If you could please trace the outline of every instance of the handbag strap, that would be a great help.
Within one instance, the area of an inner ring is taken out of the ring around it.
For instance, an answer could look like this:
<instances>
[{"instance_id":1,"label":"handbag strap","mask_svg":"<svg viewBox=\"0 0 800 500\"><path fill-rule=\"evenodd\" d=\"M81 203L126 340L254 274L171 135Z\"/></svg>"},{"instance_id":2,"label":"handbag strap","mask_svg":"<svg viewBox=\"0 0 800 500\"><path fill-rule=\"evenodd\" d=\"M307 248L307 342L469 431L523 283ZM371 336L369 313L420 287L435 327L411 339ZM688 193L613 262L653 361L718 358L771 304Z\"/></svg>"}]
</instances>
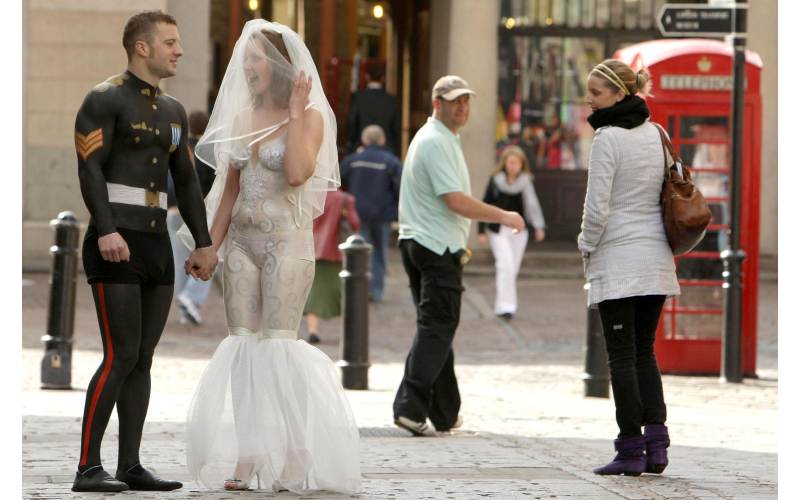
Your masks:
<instances>
[{"instance_id":1,"label":"handbag strap","mask_svg":"<svg viewBox=\"0 0 800 500\"><path fill-rule=\"evenodd\" d=\"M683 162L676 152L673 145L662 127L658 124L653 122L659 132L664 152L665 175L669 178L669 169L667 151L669 151L670 155L677 167L681 178L683 178L682 166Z\"/></svg>"}]
</instances>

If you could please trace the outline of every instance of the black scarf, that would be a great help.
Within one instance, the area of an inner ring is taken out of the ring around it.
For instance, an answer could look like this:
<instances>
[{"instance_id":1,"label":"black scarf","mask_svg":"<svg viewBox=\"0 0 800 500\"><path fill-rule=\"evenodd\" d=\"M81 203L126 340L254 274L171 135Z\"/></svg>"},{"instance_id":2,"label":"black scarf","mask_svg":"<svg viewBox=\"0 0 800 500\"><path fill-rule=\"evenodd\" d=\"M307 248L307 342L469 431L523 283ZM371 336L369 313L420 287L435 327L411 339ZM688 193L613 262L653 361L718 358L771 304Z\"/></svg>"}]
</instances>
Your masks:
<instances>
[{"instance_id":1,"label":"black scarf","mask_svg":"<svg viewBox=\"0 0 800 500\"><path fill-rule=\"evenodd\" d=\"M637 127L644 123L650 115L648 107L643 99L635 95L629 95L612 106L607 108L598 109L588 116L588 123L595 129L609 125L629 129Z\"/></svg>"}]
</instances>

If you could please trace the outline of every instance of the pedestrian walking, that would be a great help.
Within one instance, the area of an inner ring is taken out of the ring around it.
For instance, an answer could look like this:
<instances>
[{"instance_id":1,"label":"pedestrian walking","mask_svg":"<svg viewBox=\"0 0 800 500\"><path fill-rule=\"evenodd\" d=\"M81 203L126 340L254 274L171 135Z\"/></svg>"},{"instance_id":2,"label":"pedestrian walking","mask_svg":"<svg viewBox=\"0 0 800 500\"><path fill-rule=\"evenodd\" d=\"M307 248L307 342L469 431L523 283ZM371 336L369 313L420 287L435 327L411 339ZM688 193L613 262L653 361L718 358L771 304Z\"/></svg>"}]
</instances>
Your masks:
<instances>
[{"instance_id":1,"label":"pedestrian walking","mask_svg":"<svg viewBox=\"0 0 800 500\"><path fill-rule=\"evenodd\" d=\"M176 234L184 223L183 219L178 208L172 176L170 173L168 179L167 204L167 227L170 237L175 265L175 300L179 307L181 325L200 325L202 320L199 310L205 302L213 285L213 279L206 281L189 279L182 267L190 252L188 248ZM196 144L205 131L210 116L204 111L194 111L189 116L189 131L188 142L203 198L207 196L214 181L215 173L213 169L196 158L194 152Z\"/></svg>"},{"instance_id":2,"label":"pedestrian walking","mask_svg":"<svg viewBox=\"0 0 800 500\"><path fill-rule=\"evenodd\" d=\"M401 119L396 97L386 92L385 87L385 65L373 64L368 67L367 71L369 78L366 89L356 92L353 96L349 113L346 121L348 137L347 145L350 152L354 152L360 147L363 130L368 126L375 124L380 126L385 132L387 139L386 147L396 156L400 155Z\"/></svg>"},{"instance_id":3,"label":"pedestrian walking","mask_svg":"<svg viewBox=\"0 0 800 500\"><path fill-rule=\"evenodd\" d=\"M177 60L183 55L175 18L156 9L131 16L124 27L122 41L128 57L128 70L96 86L88 93L76 116L75 138L81 194L91 216L82 247L83 266L94 297L103 345L103 359L87 388L82 426L79 464L72 491L101 492L129 490L172 490L183 487L181 482L160 479L140 463L139 450L151 389L150 372L153 356L169 314L175 276L172 252L166 221L168 171L174 175L177 202L197 245L182 267L195 278L210 279L218 260L207 228L206 213L187 142L187 118L182 104L159 88L162 79L177 75ZM101 465L101 441L115 405L119 419L119 447L116 475L112 477Z\"/></svg>"},{"instance_id":4,"label":"pedestrian walking","mask_svg":"<svg viewBox=\"0 0 800 500\"><path fill-rule=\"evenodd\" d=\"M526 226L533 227L535 242L542 242L545 237L545 223L540 204L533 185L533 175L530 170L527 157L520 147L512 146L503 151L490 178L483 200L487 204L518 213L525 219ZM529 238L529 232L527 228L516 234L509 228L496 223L479 222L479 241L483 246L489 244L495 260L496 276L496 297L494 307L494 314L507 320L512 319L518 307L516 281ZM488 241L486 231L488 226Z\"/></svg>"},{"instance_id":5,"label":"pedestrian walking","mask_svg":"<svg viewBox=\"0 0 800 500\"><path fill-rule=\"evenodd\" d=\"M301 37L285 25L255 19L247 22L234 48L206 133L196 146L198 158L217 169L216 181L205 201L212 225L210 231L215 251L224 250L224 301L228 335L219 345L198 384L186 421L187 465L192 477L211 489L246 490L264 480L273 491L307 492L324 489L353 495L361 490L358 428L331 358L297 337L301 316L314 276L313 220L322 213L328 194L339 186L335 117L319 83L316 66Z\"/></svg>"},{"instance_id":6,"label":"pedestrian walking","mask_svg":"<svg viewBox=\"0 0 800 500\"><path fill-rule=\"evenodd\" d=\"M596 131L591 150L587 191L578 246L584 256L585 276L590 285L588 304L599 309L608 356L619 433L614 445L617 455L611 463L593 470L598 475L638 475L644 472L661 473L668 464L666 447L670 444L666 425L666 411L660 374L654 350L655 334L665 299L680 294L674 260L663 226L660 201L663 179L664 150L657 125L649 121L650 113L645 102L637 93L647 94L650 87L649 76L643 69L635 73L627 64L611 58L596 66L588 77L586 101L593 111L587 120Z\"/></svg>"},{"instance_id":7,"label":"pedestrian walking","mask_svg":"<svg viewBox=\"0 0 800 500\"><path fill-rule=\"evenodd\" d=\"M437 431L448 431L463 424L459 413L461 401L454 369L454 353L451 345L459 322L462 291L462 270L470 255L467 245L471 219L501 224L520 232L526 225L518 212L506 211L482 202L472 197L468 170L458 133L468 120L471 96L476 95L462 78L450 75L440 78L434 86L432 94L433 114L416 134L409 147L401 183L399 208L400 246L403 264L409 279L411 291L417 314L417 330L407 358L403 378L395 398L393 410L395 424L419 436L435 436ZM435 429L430 428L425 421L429 418Z\"/></svg>"},{"instance_id":8,"label":"pedestrian walking","mask_svg":"<svg viewBox=\"0 0 800 500\"><path fill-rule=\"evenodd\" d=\"M371 277L369 291L370 300L378 303L382 300L386 270L388 265L388 248L391 231L392 221L396 221L402 170L402 163L393 153L386 148L386 139L383 129L377 125L370 125L362 132L361 141L365 149L344 159L340 165L342 182L356 198L356 209L361 220L361 234L367 243L373 246L369 266Z\"/></svg>"},{"instance_id":9,"label":"pedestrian walking","mask_svg":"<svg viewBox=\"0 0 800 500\"><path fill-rule=\"evenodd\" d=\"M318 332L319 318L328 319L341 316L342 282L339 274L342 270L342 253L338 246L342 241L340 230L343 222L347 223L352 231L358 231L362 224L356 209L357 199L341 190L329 192L325 202L325 210L321 216L314 220L315 276L304 310L306 317L309 335L309 343L314 344L319 342Z\"/></svg>"}]
</instances>

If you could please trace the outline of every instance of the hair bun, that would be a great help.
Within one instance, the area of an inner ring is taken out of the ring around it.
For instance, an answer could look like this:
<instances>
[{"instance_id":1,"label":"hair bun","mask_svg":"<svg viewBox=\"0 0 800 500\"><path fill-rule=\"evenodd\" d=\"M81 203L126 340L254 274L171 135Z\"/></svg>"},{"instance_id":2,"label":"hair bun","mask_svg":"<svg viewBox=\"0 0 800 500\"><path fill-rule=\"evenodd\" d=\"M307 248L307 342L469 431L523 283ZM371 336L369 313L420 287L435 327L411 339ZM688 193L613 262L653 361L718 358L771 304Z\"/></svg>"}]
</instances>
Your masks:
<instances>
[{"instance_id":1,"label":"hair bun","mask_svg":"<svg viewBox=\"0 0 800 500\"><path fill-rule=\"evenodd\" d=\"M648 91L652 88L652 83L650 80L650 75L644 69L640 69L636 74L636 83L637 93L642 93L646 95L651 96Z\"/></svg>"}]
</instances>

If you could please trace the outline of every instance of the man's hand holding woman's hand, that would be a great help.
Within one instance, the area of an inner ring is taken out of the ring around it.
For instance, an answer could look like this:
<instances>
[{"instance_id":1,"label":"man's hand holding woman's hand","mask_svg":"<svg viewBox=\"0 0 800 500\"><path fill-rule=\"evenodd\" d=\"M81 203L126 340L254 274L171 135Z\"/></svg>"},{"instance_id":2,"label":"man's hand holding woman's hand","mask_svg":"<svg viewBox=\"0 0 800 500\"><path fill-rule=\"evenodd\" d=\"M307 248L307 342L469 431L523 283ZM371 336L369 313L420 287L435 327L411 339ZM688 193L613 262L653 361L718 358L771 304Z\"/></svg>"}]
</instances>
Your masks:
<instances>
[{"instance_id":1,"label":"man's hand holding woman's hand","mask_svg":"<svg viewBox=\"0 0 800 500\"><path fill-rule=\"evenodd\" d=\"M212 277L219 260L213 246L197 248L191 252L190 256L185 260L184 269L187 275L191 274L195 280L200 279L207 281Z\"/></svg>"}]
</instances>

